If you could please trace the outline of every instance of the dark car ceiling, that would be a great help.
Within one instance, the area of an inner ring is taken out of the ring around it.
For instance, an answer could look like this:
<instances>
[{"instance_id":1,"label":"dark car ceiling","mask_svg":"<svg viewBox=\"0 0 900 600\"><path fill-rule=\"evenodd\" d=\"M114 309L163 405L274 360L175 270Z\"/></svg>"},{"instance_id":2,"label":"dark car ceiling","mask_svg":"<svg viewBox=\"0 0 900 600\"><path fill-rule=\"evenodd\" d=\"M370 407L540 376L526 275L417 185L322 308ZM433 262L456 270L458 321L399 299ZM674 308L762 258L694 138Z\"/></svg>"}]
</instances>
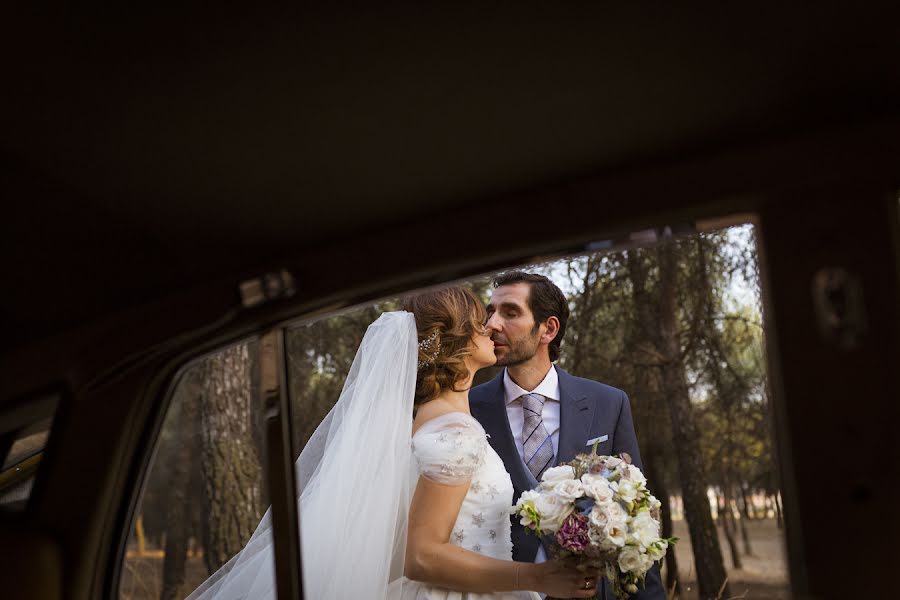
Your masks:
<instances>
[{"instance_id":1,"label":"dark car ceiling","mask_svg":"<svg viewBox=\"0 0 900 600\"><path fill-rule=\"evenodd\" d=\"M469 202L476 223L479 198L585 174L609 172L877 118L898 110L900 96L897 9L892 6L817 4L588 2L562 3L393 4L376 8L318 8L165 9L148 3L123 9L59 9L53 14L7 14L2 25L3 88L0 98L0 172L5 216L0 227L4 285L0 315L6 349L165 295L171 291L366 230ZM493 235L509 235L502 222L488 224Z\"/></svg>"}]
</instances>

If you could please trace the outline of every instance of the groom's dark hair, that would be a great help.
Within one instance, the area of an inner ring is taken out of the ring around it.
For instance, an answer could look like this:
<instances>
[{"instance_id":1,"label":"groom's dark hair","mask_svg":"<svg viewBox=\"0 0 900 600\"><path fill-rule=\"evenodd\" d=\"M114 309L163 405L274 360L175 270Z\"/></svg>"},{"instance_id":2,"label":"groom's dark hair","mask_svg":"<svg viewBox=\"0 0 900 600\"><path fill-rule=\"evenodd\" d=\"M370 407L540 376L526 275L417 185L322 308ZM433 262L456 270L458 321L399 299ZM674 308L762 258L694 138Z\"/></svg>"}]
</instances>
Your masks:
<instances>
[{"instance_id":1,"label":"groom's dark hair","mask_svg":"<svg viewBox=\"0 0 900 600\"><path fill-rule=\"evenodd\" d=\"M520 283L525 283L529 285L529 293L527 299L528 306L535 318L535 331L538 326L552 316L556 316L559 321L559 331L557 335L548 347L550 361L556 361L560 355L560 345L564 336L569 313L568 302L561 289L548 278L542 275L520 271L510 271L499 275L493 279L493 285L495 289L502 286Z\"/></svg>"}]
</instances>

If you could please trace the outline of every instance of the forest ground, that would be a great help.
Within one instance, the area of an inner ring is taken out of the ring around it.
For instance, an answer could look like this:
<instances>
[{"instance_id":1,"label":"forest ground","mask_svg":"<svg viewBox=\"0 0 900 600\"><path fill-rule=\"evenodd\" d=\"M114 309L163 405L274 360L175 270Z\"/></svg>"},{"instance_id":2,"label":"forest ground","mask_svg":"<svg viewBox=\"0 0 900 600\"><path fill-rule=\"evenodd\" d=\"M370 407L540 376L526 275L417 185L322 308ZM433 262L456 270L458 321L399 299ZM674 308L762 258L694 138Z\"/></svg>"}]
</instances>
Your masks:
<instances>
[{"instance_id":1,"label":"forest ground","mask_svg":"<svg viewBox=\"0 0 900 600\"><path fill-rule=\"evenodd\" d=\"M749 600L787 600L791 598L784 542L783 530L779 530L774 519L748 520L747 527L753 556L741 555L742 569L736 571L732 566L731 557L726 539L720 527L717 527L726 569L729 575L730 595L722 599L745 598ZM673 522L674 535L680 539L675 548L681 581L683 585L682 593L678 596L678 600L693 600L697 598L691 546L686 522L682 520ZM739 550L743 550L742 540L738 537L737 541Z\"/></svg>"},{"instance_id":2,"label":"forest ground","mask_svg":"<svg viewBox=\"0 0 900 600\"><path fill-rule=\"evenodd\" d=\"M729 577L731 595L722 599L773 600L787 600L791 598L788 580L783 532L777 528L775 519L748 520L748 532L754 556L742 556L743 568L739 570L731 569L731 559L726 540L719 527L720 542ZM122 572L121 600L160 600L160 581L163 557L160 551L148 551L144 557L138 557L132 550L126 560L126 567ZM674 521L674 533L680 540L675 546L683 592L677 596L678 600L697 600L691 545L685 521ZM201 557L189 557L186 566L186 581L176 598L184 598L208 577ZM743 548L742 542L738 538L739 548Z\"/></svg>"}]
</instances>

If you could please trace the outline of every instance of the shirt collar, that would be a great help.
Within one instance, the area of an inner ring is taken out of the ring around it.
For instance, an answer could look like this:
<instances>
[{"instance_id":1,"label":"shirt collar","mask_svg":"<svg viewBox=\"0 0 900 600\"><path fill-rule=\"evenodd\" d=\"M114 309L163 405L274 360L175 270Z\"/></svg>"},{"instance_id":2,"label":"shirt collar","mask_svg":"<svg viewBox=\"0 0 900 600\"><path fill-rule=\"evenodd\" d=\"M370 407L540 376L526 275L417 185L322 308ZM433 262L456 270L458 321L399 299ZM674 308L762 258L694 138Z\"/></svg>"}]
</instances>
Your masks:
<instances>
[{"instance_id":1,"label":"shirt collar","mask_svg":"<svg viewBox=\"0 0 900 600\"><path fill-rule=\"evenodd\" d=\"M560 397L558 374L553 364L544 379L536 386L534 390L525 390L513 381L509 375L508 369L504 369L504 373L503 380L506 404L509 404L527 393L534 393L542 395L548 400L559 401Z\"/></svg>"}]
</instances>

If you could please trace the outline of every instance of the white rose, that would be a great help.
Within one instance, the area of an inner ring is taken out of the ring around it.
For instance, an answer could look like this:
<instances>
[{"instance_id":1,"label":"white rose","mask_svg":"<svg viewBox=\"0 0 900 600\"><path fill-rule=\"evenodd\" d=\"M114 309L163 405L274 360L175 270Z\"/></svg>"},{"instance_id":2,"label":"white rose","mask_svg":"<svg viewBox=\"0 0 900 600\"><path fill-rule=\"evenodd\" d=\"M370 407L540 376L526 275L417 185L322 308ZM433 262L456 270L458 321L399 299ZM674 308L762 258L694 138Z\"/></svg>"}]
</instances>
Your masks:
<instances>
[{"instance_id":1,"label":"white rose","mask_svg":"<svg viewBox=\"0 0 900 600\"><path fill-rule=\"evenodd\" d=\"M627 513L617 501L608 503L606 511L611 523L624 529L627 523L628 515Z\"/></svg>"},{"instance_id":2,"label":"white rose","mask_svg":"<svg viewBox=\"0 0 900 600\"><path fill-rule=\"evenodd\" d=\"M541 517L540 525L540 529L546 533L556 533L568 516L574 511L574 507L572 503L562 499L552 493L542 493L535 501L535 508Z\"/></svg>"},{"instance_id":3,"label":"white rose","mask_svg":"<svg viewBox=\"0 0 900 600\"><path fill-rule=\"evenodd\" d=\"M623 573L636 572L641 568L641 552L635 546L626 546L619 552L618 559L618 564L620 569Z\"/></svg>"},{"instance_id":4,"label":"white rose","mask_svg":"<svg viewBox=\"0 0 900 600\"><path fill-rule=\"evenodd\" d=\"M570 502L582 497L584 494L584 489L582 484L579 480L569 479L558 482L553 489L554 493L559 497Z\"/></svg>"},{"instance_id":5,"label":"white rose","mask_svg":"<svg viewBox=\"0 0 900 600\"><path fill-rule=\"evenodd\" d=\"M606 528L598 528L592 525L588 530L588 538L592 546L597 547L600 551L607 552L616 548L616 545L609 539Z\"/></svg>"},{"instance_id":6,"label":"white rose","mask_svg":"<svg viewBox=\"0 0 900 600\"><path fill-rule=\"evenodd\" d=\"M632 534L635 538L644 548L648 548L659 539L659 528L658 524L651 516L648 511L640 511L631 521L630 525L632 530Z\"/></svg>"},{"instance_id":7,"label":"white rose","mask_svg":"<svg viewBox=\"0 0 900 600\"><path fill-rule=\"evenodd\" d=\"M610 520L607 511L608 505L596 503L589 514L589 522L599 530L605 530L608 525Z\"/></svg>"},{"instance_id":8,"label":"white rose","mask_svg":"<svg viewBox=\"0 0 900 600\"><path fill-rule=\"evenodd\" d=\"M599 549L600 552L607 553L615 551L618 547L615 542L610 539L605 530L603 533L598 536L599 541L595 541L595 539L589 535L592 545Z\"/></svg>"},{"instance_id":9,"label":"white rose","mask_svg":"<svg viewBox=\"0 0 900 600\"><path fill-rule=\"evenodd\" d=\"M651 494L648 501L649 503L649 507L651 510L655 509L659 509L661 507L661 503L656 497Z\"/></svg>"},{"instance_id":10,"label":"white rose","mask_svg":"<svg viewBox=\"0 0 900 600\"><path fill-rule=\"evenodd\" d=\"M627 540L627 527L611 522L607 527L606 531L609 539L612 544L618 547L621 547L625 545Z\"/></svg>"},{"instance_id":11,"label":"white rose","mask_svg":"<svg viewBox=\"0 0 900 600\"><path fill-rule=\"evenodd\" d=\"M613 492L607 479L601 475L585 474L581 480L585 493L599 502L605 502L612 499Z\"/></svg>"},{"instance_id":12,"label":"white rose","mask_svg":"<svg viewBox=\"0 0 900 600\"><path fill-rule=\"evenodd\" d=\"M624 462L620 459L615 457L609 457L606 462L607 468L611 470L615 469Z\"/></svg>"},{"instance_id":13,"label":"white rose","mask_svg":"<svg viewBox=\"0 0 900 600\"><path fill-rule=\"evenodd\" d=\"M561 466L553 467L545 470L541 478L541 482L554 483L565 480L570 480L575 478L575 472L572 466L563 465Z\"/></svg>"},{"instance_id":14,"label":"white rose","mask_svg":"<svg viewBox=\"0 0 900 600\"><path fill-rule=\"evenodd\" d=\"M605 512L608 518L608 522L606 528L607 534L610 540L615 546L620 547L626 544L628 536L628 528L627 526L628 516L624 509L616 502L612 502L607 505Z\"/></svg>"}]
</instances>

